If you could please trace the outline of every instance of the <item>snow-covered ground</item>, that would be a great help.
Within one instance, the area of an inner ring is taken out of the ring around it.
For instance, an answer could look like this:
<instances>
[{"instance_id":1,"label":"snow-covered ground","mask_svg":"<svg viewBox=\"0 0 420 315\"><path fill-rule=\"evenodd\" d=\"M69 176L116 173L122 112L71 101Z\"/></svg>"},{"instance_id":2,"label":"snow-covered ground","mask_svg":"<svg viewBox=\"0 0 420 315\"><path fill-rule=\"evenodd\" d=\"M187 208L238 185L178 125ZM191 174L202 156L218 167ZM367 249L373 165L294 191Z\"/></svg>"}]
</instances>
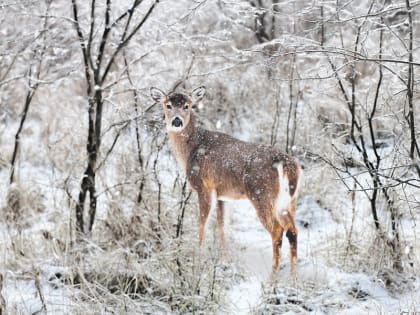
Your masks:
<instances>
[{"instance_id":1,"label":"snow-covered ground","mask_svg":"<svg viewBox=\"0 0 420 315\"><path fill-rule=\"evenodd\" d=\"M401 293L390 292L383 281L377 275L360 272L346 272L338 266L334 267L327 265L328 257L323 260L312 253L321 249L326 238L336 237L339 224L332 220L330 213L318 205L313 198L303 198L299 204L297 212L297 219L299 231L298 268L298 280L294 283L289 275L290 269L288 243L284 240L283 244L281 270L273 282L271 271L271 239L258 220L255 211L248 202L229 203L226 207L230 213L231 221L227 228L234 243L231 247L239 265L244 274L243 280L238 282L229 292L230 308L232 314L250 314L257 313L270 314L274 313L283 314L300 314L304 313L323 314L399 314L420 312L420 278L400 279ZM310 222L308 226L304 227L301 222Z\"/></svg>"},{"instance_id":2,"label":"snow-covered ground","mask_svg":"<svg viewBox=\"0 0 420 315\"><path fill-rule=\"evenodd\" d=\"M394 275L388 270L374 272L367 270L354 271L341 264L343 262L335 257L338 244L345 244L345 236L344 222L333 218L331 212L321 207L313 196L303 196L299 202L296 219L299 231L298 256L298 277L296 282L290 276L289 247L286 237L283 242L281 268L275 278L271 272L272 249L270 236L259 221L254 210L248 201L228 202L226 206L227 217L225 229L228 237L227 246L227 254L223 263L231 265L238 275L226 292L225 305L220 305L221 312L229 314L414 314L420 311L420 279L414 276ZM47 308L48 314L68 314L74 305L74 289L66 288L58 277L64 272L65 268L48 264L48 258L42 264L42 259L38 257L37 269L22 271L21 275L6 270L2 293L12 314L34 314L43 310L42 298ZM207 228L210 240L208 246L211 246L211 229L214 229L214 212ZM389 286L384 279L391 279L393 283ZM37 289L37 281L41 289Z\"/></svg>"}]
</instances>

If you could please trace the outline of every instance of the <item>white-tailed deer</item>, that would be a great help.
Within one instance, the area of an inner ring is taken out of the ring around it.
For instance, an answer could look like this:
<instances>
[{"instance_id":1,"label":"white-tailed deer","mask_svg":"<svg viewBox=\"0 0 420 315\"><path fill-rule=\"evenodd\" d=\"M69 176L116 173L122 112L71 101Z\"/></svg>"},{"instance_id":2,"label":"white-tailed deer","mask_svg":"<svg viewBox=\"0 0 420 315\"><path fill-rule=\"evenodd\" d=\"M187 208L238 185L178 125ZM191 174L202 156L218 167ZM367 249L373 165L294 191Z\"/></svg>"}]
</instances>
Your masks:
<instances>
[{"instance_id":1,"label":"white-tailed deer","mask_svg":"<svg viewBox=\"0 0 420 315\"><path fill-rule=\"evenodd\" d=\"M259 219L272 237L273 255L273 271L277 271L280 263L280 253L284 231L290 243L291 271L295 275L297 259L297 230L294 222L301 169L293 158L267 145L262 145L241 141L223 133L206 130L197 126L195 116L191 107L202 99L206 91L204 87L197 88L189 95L174 93L167 95L159 89L152 87L150 91L153 100L162 104L165 115L166 125L172 150L178 162L184 170L189 183L198 194L200 214L199 221L199 241L201 246L204 240L206 221L211 210L217 207L217 222L218 230L222 243L224 243L224 233L223 229L224 219L224 200L239 199L249 199L255 208Z\"/></svg>"}]
</instances>

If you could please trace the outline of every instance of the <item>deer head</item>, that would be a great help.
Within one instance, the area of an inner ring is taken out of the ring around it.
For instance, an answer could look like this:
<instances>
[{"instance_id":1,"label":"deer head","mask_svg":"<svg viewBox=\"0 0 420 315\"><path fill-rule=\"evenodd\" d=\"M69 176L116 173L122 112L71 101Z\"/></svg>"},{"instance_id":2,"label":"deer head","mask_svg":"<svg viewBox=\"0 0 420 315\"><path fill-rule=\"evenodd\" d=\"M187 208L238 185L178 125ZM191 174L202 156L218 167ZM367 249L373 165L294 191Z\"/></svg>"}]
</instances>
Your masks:
<instances>
[{"instance_id":1,"label":"deer head","mask_svg":"<svg viewBox=\"0 0 420 315\"><path fill-rule=\"evenodd\" d=\"M157 88L153 87L150 90L150 94L153 100L158 103L162 104L166 122L167 130L173 132L180 132L187 126L190 121L191 116L192 112L192 107L197 103L204 97L206 90L204 85L193 90L190 95L179 93L173 93L167 96L164 92Z\"/></svg>"}]
</instances>

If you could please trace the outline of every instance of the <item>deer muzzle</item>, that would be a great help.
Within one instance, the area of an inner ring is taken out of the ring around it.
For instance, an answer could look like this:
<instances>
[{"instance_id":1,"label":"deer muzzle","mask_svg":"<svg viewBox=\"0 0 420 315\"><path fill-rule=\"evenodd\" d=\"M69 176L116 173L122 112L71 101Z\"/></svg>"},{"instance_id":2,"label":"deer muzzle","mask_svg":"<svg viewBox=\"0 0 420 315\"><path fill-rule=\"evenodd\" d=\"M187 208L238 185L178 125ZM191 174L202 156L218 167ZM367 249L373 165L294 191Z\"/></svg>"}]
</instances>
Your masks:
<instances>
[{"instance_id":1,"label":"deer muzzle","mask_svg":"<svg viewBox=\"0 0 420 315\"><path fill-rule=\"evenodd\" d=\"M172 121L172 127L178 128L182 128L183 124L183 122L179 117L175 117Z\"/></svg>"}]
</instances>

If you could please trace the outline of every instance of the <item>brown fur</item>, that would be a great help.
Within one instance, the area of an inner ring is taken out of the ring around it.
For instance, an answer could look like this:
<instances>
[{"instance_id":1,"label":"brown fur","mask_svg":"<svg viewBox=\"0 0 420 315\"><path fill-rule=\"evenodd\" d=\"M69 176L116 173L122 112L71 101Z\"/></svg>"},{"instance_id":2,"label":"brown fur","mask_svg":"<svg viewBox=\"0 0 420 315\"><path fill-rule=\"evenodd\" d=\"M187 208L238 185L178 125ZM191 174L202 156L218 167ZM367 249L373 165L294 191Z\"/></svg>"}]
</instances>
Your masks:
<instances>
[{"instance_id":1,"label":"brown fur","mask_svg":"<svg viewBox=\"0 0 420 315\"><path fill-rule=\"evenodd\" d=\"M171 124L174 117L181 117L185 124L180 131L168 131L171 146L173 153L184 170L191 187L197 192L199 199L200 217L199 240L201 245L204 241L205 226L211 207L212 192L216 192L217 200L217 219L219 235L223 243L224 237L223 227L224 215L223 203L220 199L249 199L255 208L260 221L271 235L273 248L273 270L277 272L280 262L280 250L283 234L285 230L291 246L292 273L295 273L297 260L297 230L294 222L299 180L301 172L299 166L293 158L269 146L241 141L223 133L210 131L197 127L195 117L191 110L192 98L186 97L184 103L190 106L187 111L181 102L185 99L179 96L169 96L164 99L163 105L167 124ZM290 207L279 214L275 204L280 192L280 184L278 170L275 165L282 164L284 175L288 177L289 186L282 190L291 195ZM171 99L176 99L175 110L167 106Z\"/></svg>"}]
</instances>

